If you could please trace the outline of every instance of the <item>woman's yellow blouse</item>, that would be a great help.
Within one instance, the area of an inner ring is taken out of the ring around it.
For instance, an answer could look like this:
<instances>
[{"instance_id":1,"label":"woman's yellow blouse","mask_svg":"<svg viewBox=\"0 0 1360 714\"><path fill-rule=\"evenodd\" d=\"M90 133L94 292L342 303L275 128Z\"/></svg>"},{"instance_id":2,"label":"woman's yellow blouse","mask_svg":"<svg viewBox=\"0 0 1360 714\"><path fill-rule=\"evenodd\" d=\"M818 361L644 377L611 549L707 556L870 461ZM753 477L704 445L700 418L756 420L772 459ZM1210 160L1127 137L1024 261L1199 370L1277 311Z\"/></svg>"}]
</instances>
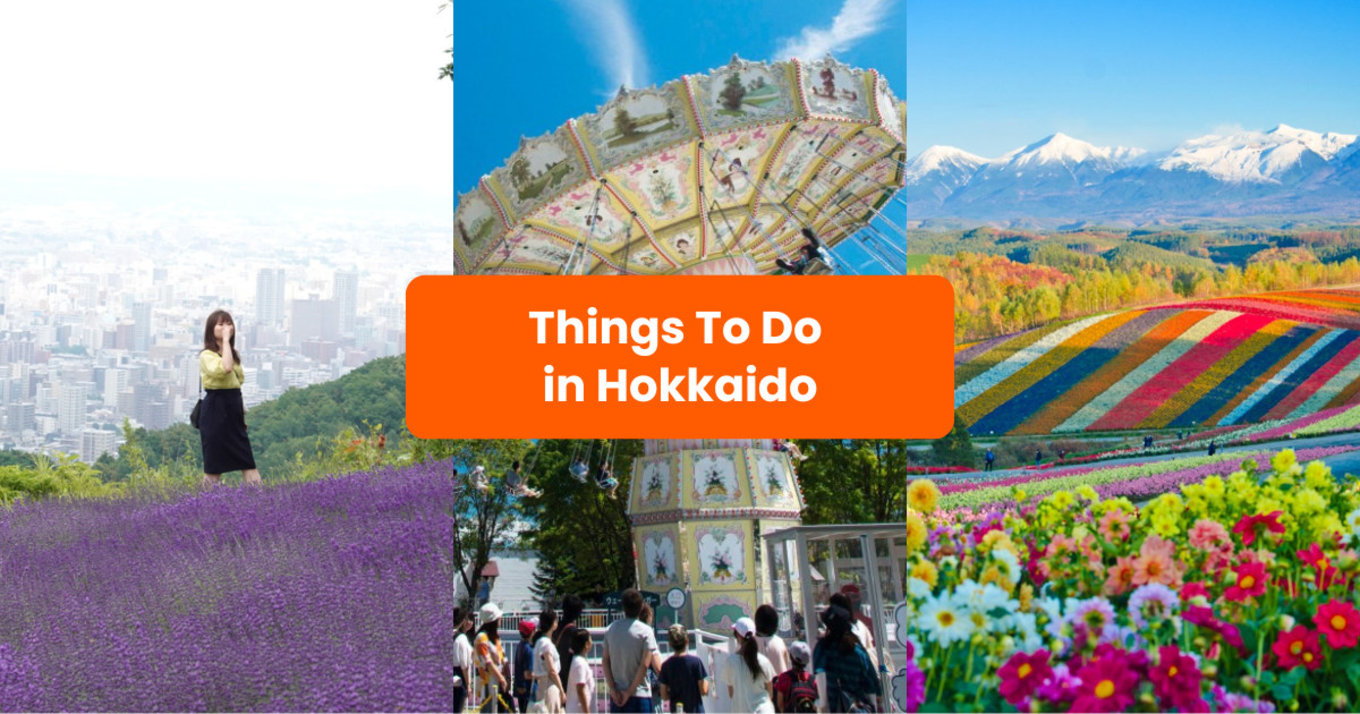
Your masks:
<instances>
[{"instance_id":1,"label":"woman's yellow blouse","mask_svg":"<svg viewBox=\"0 0 1360 714\"><path fill-rule=\"evenodd\" d=\"M239 362L234 364L232 371L228 372L223 368L222 357L217 352L210 350L203 350L200 354L200 371L203 389L231 389L240 388L244 380L243 368Z\"/></svg>"}]
</instances>

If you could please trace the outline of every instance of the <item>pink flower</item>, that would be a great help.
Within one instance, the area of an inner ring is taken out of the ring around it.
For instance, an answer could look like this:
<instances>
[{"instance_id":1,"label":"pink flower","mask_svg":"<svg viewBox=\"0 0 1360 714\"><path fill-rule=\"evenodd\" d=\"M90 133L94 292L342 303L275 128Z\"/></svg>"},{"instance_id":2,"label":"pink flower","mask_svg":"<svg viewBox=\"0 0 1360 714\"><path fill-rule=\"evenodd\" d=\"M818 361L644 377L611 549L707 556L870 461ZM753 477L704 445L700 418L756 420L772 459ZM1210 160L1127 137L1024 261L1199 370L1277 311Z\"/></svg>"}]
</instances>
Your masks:
<instances>
[{"instance_id":1,"label":"pink flower","mask_svg":"<svg viewBox=\"0 0 1360 714\"><path fill-rule=\"evenodd\" d=\"M1149 670L1149 677L1153 683L1155 692L1162 707L1167 709L1174 708L1181 712L1208 712L1208 707L1200 692L1200 682L1202 675L1193 658L1180 652L1179 648L1173 645L1159 647L1159 662Z\"/></svg>"},{"instance_id":2,"label":"pink flower","mask_svg":"<svg viewBox=\"0 0 1360 714\"><path fill-rule=\"evenodd\" d=\"M1267 514L1258 514L1250 516L1245 516L1232 528L1233 532L1240 535L1244 546L1251 546L1257 537L1266 533L1283 534L1286 530L1284 525L1279 520L1283 512L1278 510Z\"/></svg>"},{"instance_id":3,"label":"pink flower","mask_svg":"<svg viewBox=\"0 0 1360 714\"><path fill-rule=\"evenodd\" d=\"M1082 683L1070 710L1082 712L1118 712L1129 708L1135 701L1134 690L1139 681L1139 677L1128 654L1122 650L1111 648L1103 656L1090 660L1076 673Z\"/></svg>"},{"instance_id":4,"label":"pink flower","mask_svg":"<svg viewBox=\"0 0 1360 714\"><path fill-rule=\"evenodd\" d=\"M1199 519L1191 528L1188 535L1190 543L1195 548L1206 551L1217 550L1223 545L1230 545L1230 538L1226 529L1219 522L1209 519Z\"/></svg>"},{"instance_id":5,"label":"pink flower","mask_svg":"<svg viewBox=\"0 0 1360 714\"><path fill-rule=\"evenodd\" d=\"M1343 601L1333 600L1320 606L1313 620L1320 633L1326 635L1328 644L1337 650L1355 647L1360 640L1360 614L1352 604Z\"/></svg>"},{"instance_id":6,"label":"pink flower","mask_svg":"<svg viewBox=\"0 0 1360 714\"><path fill-rule=\"evenodd\" d=\"M1039 650L1031 656L1022 652L1015 653L998 671L1001 682L999 692L1011 705L1019 707L1020 703L1027 698L1031 697L1040 686L1054 674L1049 662L1050 653L1044 650Z\"/></svg>"},{"instance_id":7,"label":"pink flower","mask_svg":"<svg viewBox=\"0 0 1360 714\"><path fill-rule=\"evenodd\" d=\"M1250 597L1258 597L1265 594L1268 579L1264 564L1258 563L1245 563L1234 570L1237 575L1237 582L1226 589L1224 596L1228 601L1241 602Z\"/></svg>"}]
</instances>

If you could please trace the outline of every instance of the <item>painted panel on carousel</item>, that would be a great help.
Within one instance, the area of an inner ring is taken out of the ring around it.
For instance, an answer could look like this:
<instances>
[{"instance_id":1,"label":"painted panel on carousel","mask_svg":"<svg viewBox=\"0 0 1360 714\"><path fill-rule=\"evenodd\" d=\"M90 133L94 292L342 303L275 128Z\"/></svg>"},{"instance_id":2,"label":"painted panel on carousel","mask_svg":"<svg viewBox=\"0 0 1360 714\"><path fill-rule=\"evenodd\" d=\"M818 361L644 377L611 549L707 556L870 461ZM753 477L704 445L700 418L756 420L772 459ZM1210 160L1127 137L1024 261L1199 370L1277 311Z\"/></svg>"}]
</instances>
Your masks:
<instances>
[{"instance_id":1,"label":"painted panel on carousel","mask_svg":"<svg viewBox=\"0 0 1360 714\"><path fill-rule=\"evenodd\" d=\"M693 585L697 588L747 587L752 580L748 565L754 560L751 552L752 540L748 532L748 526L740 522L708 523L692 526L696 546L693 550L691 573L698 573Z\"/></svg>"},{"instance_id":2,"label":"painted panel on carousel","mask_svg":"<svg viewBox=\"0 0 1360 714\"><path fill-rule=\"evenodd\" d=\"M510 213L514 215L526 215L562 190L586 180L588 176L572 144L566 128L562 127L553 133L533 139L522 139L519 150L511 156L506 165L492 171L492 177L509 204Z\"/></svg>"},{"instance_id":3,"label":"painted panel on carousel","mask_svg":"<svg viewBox=\"0 0 1360 714\"><path fill-rule=\"evenodd\" d=\"M493 248L505 229L496 209L490 200L478 190L460 196L459 204L455 214L455 245L466 263L474 264Z\"/></svg>"},{"instance_id":4,"label":"painted panel on carousel","mask_svg":"<svg viewBox=\"0 0 1360 714\"><path fill-rule=\"evenodd\" d=\"M741 450L704 450L685 452L688 463L687 473L688 487L684 495L684 506L688 508L725 508L750 505L750 495L742 485L745 481L745 460L740 458Z\"/></svg>"},{"instance_id":5,"label":"painted panel on carousel","mask_svg":"<svg viewBox=\"0 0 1360 714\"><path fill-rule=\"evenodd\" d=\"M702 159L703 181L709 202L715 201L721 206L749 203L757 188L757 184L765 169L761 161L768 153L778 136L779 130L773 127L757 127L710 136L707 140Z\"/></svg>"},{"instance_id":6,"label":"painted panel on carousel","mask_svg":"<svg viewBox=\"0 0 1360 714\"><path fill-rule=\"evenodd\" d=\"M888 87L887 81L880 75L877 82L876 91L876 106L880 116L880 124L886 131L900 142L905 140L905 127L904 118L897 104L897 100L893 97Z\"/></svg>"},{"instance_id":7,"label":"painted panel on carousel","mask_svg":"<svg viewBox=\"0 0 1360 714\"><path fill-rule=\"evenodd\" d=\"M811 111L816 114L831 115L869 120L868 93L871 89L866 82L867 73L860 69L850 68L829 57L803 65L803 82L804 96Z\"/></svg>"},{"instance_id":8,"label":"painted panel on carousel","mask_svg":"<svg viewBox=\"0 0 1360 714\"><path fill-rule=\"evenodd\" d=\"M701 630L717 633L728 633L739 618L753 616L755 608L754 597L731 594L710 596L705 594L694 594L695 614Z\"/></svg>"},{"instance_id":9,"label":"painted panel on carousel","mask_svg":"<svg viewBox=\"0 0 1360 714\"><path fill-rule=\"evenodd\" d=\"M678 452L638 458L634 480L633 513L654 511L672 510L679 507L680 458Z\"/></svg>"},{"instance_id":10,"label":"painted panel on carousel","mask_svg":"<svg viewBox=\"0 0 1360 714\"><path fill-rule=\"evenodd\" d=\"M598 190L598 200L596 199L598 184L587 184L558 198L535 213L532 220L541 222L550 228L584 240L588 238L592 249L612 250L622 247L633 231L634 225L628 209L618 202L609 190Z\"/></svg>"},{"instance_id":11,"label":"painted panel on carousel","mask_svg":"<svg viewBox=\"0 0 1360 714\"><path fill-rule=\"evenodd\" d=\"M581 118L581 124L596 166L607 167L682 142L698 134L687 117L686 102L682 97L683 89L677 79L658 89L623 90L597 113Z\"/></svg>"},{"instance_id":12,"label":"painted panel on carousel","mask_svg":"<svg viewBox=\"0 0 1360 714\"><path fill-rule=\"evenodd\" d=\"M755 491L759 496L757 502L760 506L770 508L787 508L798 509L799 501L791 470L788 456L784 452L766 451L753 451L754 471L752 480L755 485Z\"/></svg>"},{"instance_id":13,"label":"painted panel on carousel","mask_svg":"<svg viewBox=\"0 0 1360 714\"><path fill-rule=\"evenodd\" d=\"M621 165L609 175L610 182L624 191L630 203L639 208L639 213L653 229L694 213L697 191L693 169L694 161L693 154L672 147Z\"/></svg>"},{"instance_id":14,"label":"painted panel on carousel","mask_svg":"<svg viewBox=\"0 0 1360 714\"><path fill-rule=\"evenodd\" d=\"M773 66L741 60L734 56L730 65L694 79L695 98L709 133L756 122L762 123L796 118L800 111L794 99L790 64L784 63Z\"/></svg>"},{"instance_id":15,"label":"painted panel on carousel","mask_svg":"<svg viewBox=\"0 0 1360 714\"><path fill-rule=\"evenodd\" d=\"M643 528L638 529L637 534L639 546L638 551L644 565L643 569L644 589L658 591L681 585L683 581L680 571L677 548L678 540L678 530L674 525Z\"/></svg>"}]
</instances>

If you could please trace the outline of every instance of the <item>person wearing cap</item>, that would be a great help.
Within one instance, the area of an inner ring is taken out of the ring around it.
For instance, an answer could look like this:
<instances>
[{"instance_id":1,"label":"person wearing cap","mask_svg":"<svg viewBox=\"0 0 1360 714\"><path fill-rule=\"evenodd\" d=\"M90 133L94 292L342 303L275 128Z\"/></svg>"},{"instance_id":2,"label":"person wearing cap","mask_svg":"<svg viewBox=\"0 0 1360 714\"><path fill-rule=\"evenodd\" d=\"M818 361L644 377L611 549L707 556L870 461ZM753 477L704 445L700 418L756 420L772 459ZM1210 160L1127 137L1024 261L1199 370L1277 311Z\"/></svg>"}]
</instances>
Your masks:
<instances>
[{"instance_id":1,"label":"person wearing cap","mask_svg":"<svg viewBox=\"0 0 1360 714\"><path fill-rule=\"evenodd\" d=\"M708 672L701 658L687 652L688 646L688 633L683 624L673 624L668 630L668 639L673 654L662 665L659 678L660 686L660 697L670 703L671 707L670 711L675 713L677 704L681 705L685 714L704 713L703 697L708 695L709 689Z\"/></svg>"},{"instance_id":2,"label":"person wearing cap","mask_svg":"<svg viewBox=\"0 0 1360 714\"><path fill-rule=\"evenodd\" d=\"M615 713L643 713L652 711L652 693L646 676L635 681L635 676L643 665L659 669L659 649L656 642L654 629L638 620L645 600L638 590L631 588L622 593L622 606L624 617L611 624L604 635L602 663L610 698L610 712Z\"/></svg>"},{"instance_id":3,"label":"person wearing cap","mask_svg":"<svg viewBox=\"0 0 1360 714\"><path fill-rule=\"evenodd\" d=\"M496 692L507 692L509 688L502 670L505 663L505 657L498 630L502 613L499 607L494 603L487 603L480 608L478 614L478 634L474 642L475 657L478 674L484 688L481 701L485 702L496 695Z\"/></svg>"},{"instance_id":4,"label":"person wearing cap","mask_svg":"<svg viewBox=\"0 0 1360 714\"><path fill-rule=\"evenodd\" d=\"M881 693L880 683L875 668L866 651L852 630L852 616L849 610L838 604L831 604L821 616L827 632L816 644L812 659L815 673L825 676L828 710L834 712L847 712L856 704L877 708L877 700Z\"/></svg>"},{"instance_id":5,"label":"person wearing cap","mask_svg":"<svg viewBox=\"0 0 1360 714\"><path fill-rule=\"evenodd\" d=\"M453 713L458 714L463 712L470 686L470 680L473 669L473 651L468 636L474 624L473 614L456 607L454 611L455 634L453 656L454 684Z\"/></svg>"},{"instance_id":6,"label":"person wearing cap","mask_svg":"<svg viewBox=\"0 0 1360 714\"><path fill-rule=\"evenodd\" d=\"M533 617L528 617L521 620L518 626L521 641L515 646L513 684L513 694L518 711L522 714L526 712L530 699L532 687L533 648L531 643L531 639L535 632L539 621Z\"/></svg>"},{"instance_id":7,"label":"person wearing cap","mask_svg":"<svg viewBox=\"0 0 1360 714\"><path fill-rule=\"evenodd\" d=\"M748 712L755 714L774 714L774 705L772 697L772 684L775 674L769 659L760 653L755 638L756 630L754 621L747 617L737 619L733 631L737 644L736 650L729 658L724 669L724 678L728 688L728 693L735 711Z\"/></svg>"},{"instance_id":8,"label":"person wearing cap","mask_svg":"<svg viewBox=\"0 0 1360 714\"><path fill-rule=\"evenodd\" d=\"M776 710L782 712L815 711L819 693L815 679L807 669L813 655L806 642L796 641L788 646L788 653L792 668L776 676L773 682Z\"/></svg>"}]
</instances>

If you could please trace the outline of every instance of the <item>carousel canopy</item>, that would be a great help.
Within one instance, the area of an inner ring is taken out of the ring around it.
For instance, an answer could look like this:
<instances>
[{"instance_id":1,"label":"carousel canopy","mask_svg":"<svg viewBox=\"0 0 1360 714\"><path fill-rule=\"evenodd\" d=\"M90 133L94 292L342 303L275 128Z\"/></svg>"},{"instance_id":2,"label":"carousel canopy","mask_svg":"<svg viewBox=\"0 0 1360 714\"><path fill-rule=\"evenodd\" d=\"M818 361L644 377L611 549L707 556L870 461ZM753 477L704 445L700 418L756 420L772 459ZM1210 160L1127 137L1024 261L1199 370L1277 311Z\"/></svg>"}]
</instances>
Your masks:
<instances>
[{"instance_id":1,"label":"carousel canopy","mask_svg":"<svg viewBox=\"0 0 1360 714\"><path fill-rule=\"evenodd\" d=\"M624 90L595 113L574 119L545 136L524 140L505 165L484 176L474 190L460 196L455 216L455 270L459 273L542 274L662 274L705 271L703 267L742 263L764 273L777 272L776 259L797 260L808 227L831 247L862 229L903 184L905 111L878 72L845 66L828 57L816 62L753 63L734 58L730 64L705 75L689 75L652 89Z\"/></svg>"}]
</instances>

